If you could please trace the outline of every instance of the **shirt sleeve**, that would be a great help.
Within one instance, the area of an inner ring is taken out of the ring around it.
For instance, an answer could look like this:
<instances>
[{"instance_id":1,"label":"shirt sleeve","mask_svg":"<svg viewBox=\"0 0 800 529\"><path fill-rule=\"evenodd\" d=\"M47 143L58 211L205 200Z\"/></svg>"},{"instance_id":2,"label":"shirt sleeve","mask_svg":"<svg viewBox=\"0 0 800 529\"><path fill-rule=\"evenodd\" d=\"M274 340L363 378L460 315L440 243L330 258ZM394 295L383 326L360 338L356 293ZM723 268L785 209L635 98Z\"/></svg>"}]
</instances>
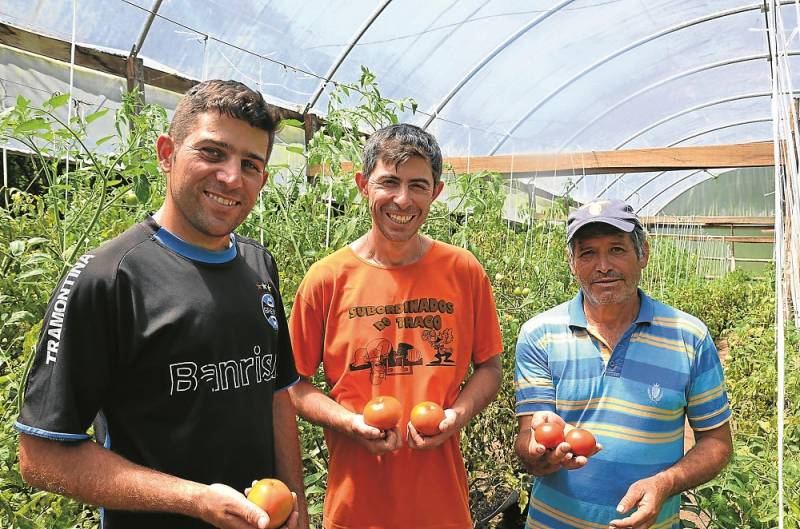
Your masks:
<instances>
[{"instance_id":1,"label":"shirt sleeve","mask_svg":"<svg viewBox=\"0 0 800 529\"><path fill-rule=\"evenodd\" d=\"M476 279L473 286L474 304L476 308L472 358L473 363L480 364L502 352L503 348L502 338L495 300L493 294L491 284L485 271L477 260L473 258L474 262Z\"/></svg>"},{"instance_id":2,"label":"shirt sleeve","mask_svg":"<svg viewBox=\"0 0 800 529\"><path fill-rule=\"evenodd\" d=\"M515 374L515 394L516 404L515 411L517 416L528 415L540 411L556 411L555 389L549 367L547 354L536 342L536 335L530 327L530 321L521 330L516 347Z\"/></svg>"},{"instance_id":3,"label":"shirt sleeve","mask_svg":"<svg viewBox=\"0 0 800 529\"><path fill-rule=\"evenodd\" d=\"M298 374L305 377L312 377L316 372L322 360L324 333L321 310L317 308L322 306L319 298L322 290L316 266L312 266L301 283L297 291L289 322L289 327L294 360Z\"/></svg>"},{"instance_id":4,"label":"shirt sleeve","mask_svg":"<svg viewBox=\"0 0 800 529\"><path fill-rule=\"evenodd\" d=\"M82 256L78 263L64 278L54 292L44 317L31 369L28 376L23 406L15 427L23 433L58 441L74 441L90 438L86 431L102 406L102 400L110 384L113 351L117 350L114 342L115 312L112 282L100 277L96 269L103 269L102 264L95 261L92 255Z\"/></svg>"},{"instance_id":5,"label":"shirt sleeve","mask_svg":"<svg viewBox=\"0 0 800 529\"><path fill-rule=\"evenodd\" d=\"M706 333L705 337L696 348L692 368L687 407L687 414L691 427L695 430L709 430L720 426L730 418L731 413L725 388L723 370L716 348L710 335Z\"/></svg>"}]
</instances>

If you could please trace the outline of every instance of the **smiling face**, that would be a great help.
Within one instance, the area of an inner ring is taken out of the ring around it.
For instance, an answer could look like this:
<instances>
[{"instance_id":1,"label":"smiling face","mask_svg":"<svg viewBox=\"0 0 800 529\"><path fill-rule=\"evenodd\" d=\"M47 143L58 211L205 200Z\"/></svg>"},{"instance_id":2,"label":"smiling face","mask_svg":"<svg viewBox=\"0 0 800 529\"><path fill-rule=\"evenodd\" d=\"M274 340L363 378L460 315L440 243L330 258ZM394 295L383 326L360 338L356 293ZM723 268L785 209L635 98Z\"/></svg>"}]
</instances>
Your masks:
<instances>
[{"instance_id":1,"label":"smiling face","mask_svg":"<svg viewBox=\"0 0 800 529\"><path fill-rule=\"evenodd\" d=\"M268 133L243 121L213 111L199 114L190 132L178 146L171 137L164 135L158 138L157 148L160 168L168 175L165 202L158 214L158 220L162 226L187 242L212 250L227 248L230 233L243 222L253 207L267 178L265 169L269 140Z\"/></svg>"},{"instance_id":2,"label":"smiling face","mask_svg":"<svg viewBox=\"0 0 800 529\"><path fill-rule=\"evenodd\" d=\"M369 177L357 172L356 181L362 194L368 198L372 221L372 228L380 233L386 240L394 242L407 242L416 235L426 218L432 203L442 190L443 182L434 185L431 167L424 158L413 156L396 167L392 167L379 160Z\"/></svg>"},{"instance_id":3,"label":"smiling face","mask_svg":"<svg viewBox=\"0 0 800 529\"><path fill-rule=\"evenodd\" d=\"M571 271L578 281L584 294L584 301L591 305L625 304L629 302L636 302L637 288L649 256L649 249L646 240L643 245L643 254L641 258L637 256L631 236L623 232L591 236L583 239L576 237L572 256L569 261Z\"/></svg>"}]
</instances>

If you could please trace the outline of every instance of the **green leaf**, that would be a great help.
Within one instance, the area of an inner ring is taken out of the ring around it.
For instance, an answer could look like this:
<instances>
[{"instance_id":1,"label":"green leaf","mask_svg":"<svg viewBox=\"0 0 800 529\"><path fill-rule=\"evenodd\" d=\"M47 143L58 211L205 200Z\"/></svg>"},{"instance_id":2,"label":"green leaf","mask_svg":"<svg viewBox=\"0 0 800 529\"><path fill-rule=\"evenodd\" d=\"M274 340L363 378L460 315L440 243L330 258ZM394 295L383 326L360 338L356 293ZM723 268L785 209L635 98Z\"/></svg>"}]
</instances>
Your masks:
<instances>
[{"instance_id":1,"label":"green leaf","mask_svg":"<svg viewBox=\"0 0 800 529\"><path fill-rule=\"evenodd\" d=\"M116 137L115 135L110 135L102 137L95 142L96 146L99 146L103 144Z\"/></svg>"},{"instance_id":2,"label":"green leaf","mask_svg":"<svg viewBox=\"0 0 800 529\"><path fill-rule=\"evenodd\" d=\"M89 124L107 114L109 110L108 108L104 108L104 109L99 110L88 115L85 118L86 123Z\"/></svg>"},{"instance_id":3,"label":"green leaf","mask_svg":"<svg viewBox=\"0 0 800 529\"><path fill-rule=\"evenodd\" d=\"M294 127L298 127L302 128L303 126L304 125L302 121L294 119L285 119L280 122L280 127L289 126Z\"/></svg>"},{"instance_id":4,"label":"green leaf","mask_svg":"<svg viewBox=\"0 0 800 529\"><path fill-rule=\"evenodd\" d=\"M29 105L31 101L21 95L18 95L16 101L16 106L18 110L22 111L28 108Z\"/></svg>"},{"instance_id":5,"label":"green leaf","mask_svg":"<svg viewBox=\"0 0 800 529\"><path fill-rule=\"evenodd\" d=\"M23 133L36 131L41 130L46 130L49 128L49 124L45 120L41 118L33 118L35 119L28 120L17 125L14 130L15 133Z\"/></svg>"},{"instance_id":6,"label":"green leaf","mask_svg":"<svg viewBox=\"0 0 800 529\"><path fill-rule=\"evenodd\" d=\"M56 94L42 104L46 108L53 109L58 108L66 104L69 100L69 94L68 93L64 94Z\"/></svg>"},{"instance_id":7,"label":"green leaf","mask_svg":"<svg viewBox=\"0 0 800 529\"><path fill-rule=\"evenodd\" d=\"M27 245L29 248L36 245L48 242L50 240L49 239L42 237L32 237L27 240Z\"/></svg>"},{"instance_id":8,"label":"green leaf","mask_svg":"<svg viewBox=\"0 0 800 529\"><path fill-rule=\"evenodd\" d=\"M17 311L11 314L11 316L3 323L6 325L10 325L19 322L24 321L29 319L31 320L35 317L30 312L22 310L24 311Z\"/></svg>"},{"instance_id":9,"label":"green leaf","mask_svg":"<svg viewBox=\"0 0 800 529\"><path fill-rule=\"evenodd\" d=\"M150 185L145 175L139 175L134 181L133 189L137 199L142 203L147 203L150 197L151 192Z\"/></svg>"},{"instance_id":10,"label":"green leaf","mask_svg":"<svg viewBox=\"0 0 800 529\"><path fill-rule=\"evenodd\" d=\"M294 145L288 145L284 148L289 152L291 152L297 154L303 155L305 154L305 150L302 146Z\"/></svg>"},{"instance_id":11,"label":"green leaf","mask_svg":"<svg viewBox=\"0 0 800 529\"><path fill-rule=\"evenodd\" d=\"M15 240L9 243L9 248L11 255L16 257L21 256L25 249L25 242L20 240Z\"/></svg>"},{"instance_id":12,"label":"green leaf","mask_svg":"<svg viewBox=\"0 0 800 529\"><path fill-rule=\"evenodd\" d=\"M29 270L22 273L17 276L17 280L21 280L26 279L33 277L44 275L46 271L42 269L32 269L34 270Z\"/></svg>"},{"instance_id":13,"label":"green leaf","mask_svg":"<svg viewBox=\"0 0 800 529\"><path fill-rule=\"evenodd\" d=\"M310 474L305 476L304 481L304 485L308 486L309 485L313 484L320 480L324 475L326 473L322 472L315 472L317 473Z\"/></svg>"}]
</instances>

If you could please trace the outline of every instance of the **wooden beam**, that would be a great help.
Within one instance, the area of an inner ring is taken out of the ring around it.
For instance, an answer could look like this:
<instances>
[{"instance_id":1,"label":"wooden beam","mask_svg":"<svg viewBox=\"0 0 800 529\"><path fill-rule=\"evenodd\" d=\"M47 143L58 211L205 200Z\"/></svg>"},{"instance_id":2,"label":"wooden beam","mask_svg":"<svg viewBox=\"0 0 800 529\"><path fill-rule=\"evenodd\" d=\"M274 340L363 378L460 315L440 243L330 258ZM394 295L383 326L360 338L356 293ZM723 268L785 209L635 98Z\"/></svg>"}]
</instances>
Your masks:
<instances>
[{"instance_id":1,"label":"wooden beam","mask_svg":"<svg viewBox=\"0 0 800 529\"><path fill-rule=\"evenodd\" d=\"M452 157L445 160L455 173L466 173L468 161L470 172L491 171L509 174L536 173L542 176L556 176L590 174L600 174L695 169L773 166L773 144L769 142L754 143L689 147L679 147L557 153L462 157Z\"/></svg>"},{"instance_id":2,"label":"wooden beam","mask_svg":"<svg viewBox=\"0 0 800 529\"><path fill-rule=\"evenodd\" d=\"M682 240L703 241L712 240L725 242L738 243L766 243L770 244L774 243L774 237L750 236L737 236L715 235L690 235L667 233L648 233L648 237L655 238L684 239Z\"/></svg>"},{"instance_id":3,"label":"wooden beam","mask_svg":"<svg viewBox=\"0 0 800 529\"><path fill-rule=\"evenodd\" d=\"M697 147L634 149L628 150L579 152L552 154L531 154L465 157L452 157L444 158L445 173L452 172L458 174L467 172L468 163L472 173L483 171L496 172L507 175L513 173L515 177L526 178L535 173L540 177L591 174L604 174L712 168L758 167L773 166L773 145L770 141L757 143L702 146ZM352 170L352 162L342 162L342 170ZM308 170L313 174L319 174L322 168L312 167Z\"/></svg>"},{"instance_id":4,"label":"wooden beam","mask_svg":"<svg viewBox=\"0 0 800 529\"><path fill-rule=\"evenodd\" d=\"M774 217L768 216L755 217L739 216L648 216L639 218L647 226L663 225L661 226L674 225L691 225L714 226L774 226Z\"/></svg>"},{"instance_id":5,"label":"wooden beam","mask_svg":"<svg viewBox=\"0 0 800 529\"><path fill-rule=\"evenodd\" d=\"M66 63L70 63L70 42L28 31L24 29L0 22L0 44ZM129 79L127 54L109 52L82 45L75 45L75 65L125 79ZM185 92L200 81L165 72L142 65L141 77L145 84L181 94ZM303 122L303 115L297 111L269 104L270 108L282 119L296 119Z\"/></svg>"}]
</instances>

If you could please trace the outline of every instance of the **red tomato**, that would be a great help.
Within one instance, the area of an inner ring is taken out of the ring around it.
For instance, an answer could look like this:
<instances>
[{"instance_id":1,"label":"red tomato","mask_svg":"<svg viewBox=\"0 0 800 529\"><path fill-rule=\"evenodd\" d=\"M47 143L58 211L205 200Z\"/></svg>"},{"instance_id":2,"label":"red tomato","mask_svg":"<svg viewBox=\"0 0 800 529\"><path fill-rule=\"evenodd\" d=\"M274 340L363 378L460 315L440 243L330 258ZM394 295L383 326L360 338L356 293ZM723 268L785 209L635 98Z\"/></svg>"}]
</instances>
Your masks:
<instances>
[{"instance_id":1,"label":"red tomato","mask_svg":"<svg viewBox=\"0 0 800 529\"><path fill-rule=\"evenodd\" d=\"M384 430L392 429L396 426L400 420L402 412L401 405L397 398L390 396L378 396L367 403L364 408L363 415L365 423L371 426Z\"/></svg>"},{"instance_id":2,"label":"red tomato","mask_svg":"<svg viewBox=\"0 0 800 529\"><path fill-rule=\"evenodd\" d=\"M565 441L570 445L572 453L575 455L589 456L594 452L596 445L596 440L592 433L587 430L579 428L576 428L569 431L565 436Z\"/></svg>"},{"instance_id":3,"label":"red tomato","mask_svg":"<svg viewBox=\"0 0 800 529\"><path fill-rule=\"evenodd\" d=\"M427 436L432 436L440 433L439 425L445 417L445 413L441 406L431 401L425 401L418 404L412 409L411 416L411 423L420 434Z\"/></svg>"},{"instance_id":4,"label":"red tomato","mask_svg":"<svg viewBox=\"0 0 800 529\"><path fill-rule=\"evenodd\" d=\"M564 429L560 424L547 422L538 426L534 431L534 435L537 442L549 449L557 447L560 443L564 441Z\"/></svg>"},{"instance_id":5,"label":"red tomato","mask_svg":"<svg viewBox=\"0 0 800 529\"><path fill-rule=\"evenodd\" d=\"M290 490L282 481L275 479L262 479L253 485L246 498L264 510L269 516L269 523L266 529L275 529L283 525L293 511L294 501Z\"/></svg>"}]
</instances>

